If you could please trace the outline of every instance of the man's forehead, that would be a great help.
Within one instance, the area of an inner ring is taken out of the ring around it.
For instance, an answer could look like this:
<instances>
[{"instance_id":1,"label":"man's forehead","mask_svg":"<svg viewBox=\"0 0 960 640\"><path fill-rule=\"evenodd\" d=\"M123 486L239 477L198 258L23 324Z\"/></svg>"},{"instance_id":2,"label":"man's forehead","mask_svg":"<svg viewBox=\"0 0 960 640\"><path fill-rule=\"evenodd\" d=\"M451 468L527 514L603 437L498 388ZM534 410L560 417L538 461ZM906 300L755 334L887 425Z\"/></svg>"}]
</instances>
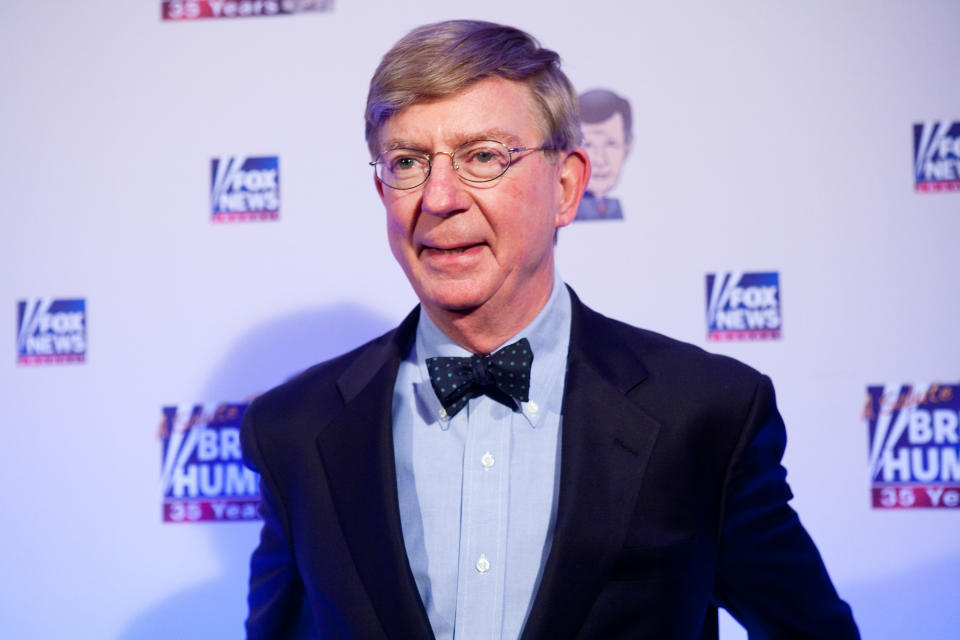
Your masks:
<instances>
[{"instance_id":1,"label":"man's forehead","mask_svg":"<svg viewBox=\"0 0 960 640\"><path fill-rule=\"evenodd\" d=\"M510 146L518 146L522 144L517 134L500 128L491 128L479 130L450 130L444 134L444 142L451 145L455 148L469 142L480 140L491 140L500 142ZM420 149L431 142L432 134L425 131L419 132L406 132L400 135L396 135L386 138L382 145L384 149L407 148Z\"/></svg>"},{"instance_id":2,"label":"man's forehead","mask_svg":"<svg viewBox=\"0 0 960 640\"><path fill-rule=\"evenodd\" d=\"M419 148L424 145L449 145L454 147L470 141L481 139L495 140L511 146L539 144L540 140L527 140L533 135L540 135L542 128L540 115L529 87L521 83L500 78L486 78L446 98L419 101L402 109L390 117L382 126L380 147L384 149L402 147Z\"/></svg>"}]
</instances>

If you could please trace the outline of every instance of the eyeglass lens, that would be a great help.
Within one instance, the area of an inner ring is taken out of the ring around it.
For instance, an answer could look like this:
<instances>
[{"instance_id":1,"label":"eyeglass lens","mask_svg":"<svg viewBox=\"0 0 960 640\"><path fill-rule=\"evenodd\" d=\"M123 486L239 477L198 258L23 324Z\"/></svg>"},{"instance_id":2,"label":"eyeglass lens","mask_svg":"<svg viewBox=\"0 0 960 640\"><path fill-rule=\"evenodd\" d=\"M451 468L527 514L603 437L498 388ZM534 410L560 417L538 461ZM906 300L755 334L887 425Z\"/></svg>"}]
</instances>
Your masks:
<instances>
[{"instance_id":1,"label":"eyeglass lens","mask_svg":"<svg viewBox=\"0 0 960 640\"><path fill-rule=\"evenodd\" d=\"M511 161L510 151L505 145L496 141L479 140L469 142L457 148L452 155L453 168L465 180L479 182L494 180L506 171ZM432 160L436 160L438 153L431 156L420 151L400 148L386 151L380 156L376 165L378 177L389 186L396 188L411 188L425 182L429 173Z\"/></svg>"}]
</instances>

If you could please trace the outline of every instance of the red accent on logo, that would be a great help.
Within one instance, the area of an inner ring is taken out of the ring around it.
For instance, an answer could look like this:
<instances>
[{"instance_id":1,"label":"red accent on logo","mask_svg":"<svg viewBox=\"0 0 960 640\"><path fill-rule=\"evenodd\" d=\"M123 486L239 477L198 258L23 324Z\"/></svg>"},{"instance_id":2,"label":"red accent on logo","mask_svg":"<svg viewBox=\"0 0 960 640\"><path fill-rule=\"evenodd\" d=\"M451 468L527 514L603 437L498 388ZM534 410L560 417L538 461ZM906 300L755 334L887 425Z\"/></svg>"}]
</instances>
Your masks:
<instances>
[{"instance_id":1,"label":"red accent on logo","mask_svg":"<svg viewBox=\"0 0 960 640\"><path fill-rule=\"evenodd\" d=\"M926 193L952 191L960 191L960 180L947 180L945 181L928 181L916 183L915 190L918 192Z\"/></svg>"},{"instance_id":2,"label":"red accent on logo","mask_svg":"<svg viewBox=\"0 0 960 640\"><path fill-rule=\"evenodd\" d=\"M34 365L59 364L81 363L85 362L85 354L46 354L44 355L36 355L22 356L18 357L18 364L27 366Z\"/></svg>"},{"instance_id":3,"label":"red accent on logo","mask_svg":"<svg viewBox=\"0 0 960 640\"><path fill-rule=\"evenodd\" d=\"M872 504L873 508L888 509L919 508L960 508L960 484L933 484L929 485L907 484L890 484L888 485L874 485L872 489Z\"/></svg>"},{"instance_id":4,"label":"red accent on logo","mask_svg":"<svg viewBox=\"0 0 960 640\"><path fill-rule=\"evenodd\" d=\"M721 342L732 341L776 340L781 338L781 329L764 329L762 330L732 330L710 331L708 334L708 340Z\"/></svg>"},{"instance_id":5,"label":"red accent on logo","mask_svg":"<svg viewBox=\"0 0 960 640\"><path fill-rule=\"evenodd\" d=\"M275 220L279 219L279 211L255 211L253 212L222 212L213 214L212 221L216 223L224 223L247 222Z\"/></svg>"},{"instance_id":6,"label":"red accent on logo","mask_svg":"<svg viewBox=\"0 0 960 640\"><path fill-rule=\"evenodd\" d=\"M333 0L223 0L218 2L211 0L161 0L161 16L163 20L187 20L209 18L231 18L284 15L310 11L328 11L332 8Z\"/></svg>"},{"instance_id":7,"label":"red accent on logo","mask_svg":"<svg viewBox=\"0 0 960 640\"><path fill-rule=\"evenodd\" d=\"M260 498L206 498L202 499L166 499L162 505L163 521L173 523L214 521L218 522L235 521L250 521L260 519L258 509Z\"/></svg>"}]
</instances>

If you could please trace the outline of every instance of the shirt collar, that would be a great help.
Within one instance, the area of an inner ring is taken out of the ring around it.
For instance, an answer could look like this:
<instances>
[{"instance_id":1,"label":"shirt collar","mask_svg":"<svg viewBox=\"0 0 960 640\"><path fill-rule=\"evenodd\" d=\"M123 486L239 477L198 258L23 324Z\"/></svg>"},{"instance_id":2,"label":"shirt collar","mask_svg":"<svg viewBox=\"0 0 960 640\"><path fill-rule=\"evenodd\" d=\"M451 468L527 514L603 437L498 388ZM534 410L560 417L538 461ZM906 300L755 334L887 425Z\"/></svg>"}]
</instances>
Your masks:
<instances>
[{"instance_id":1,"label":"shirt collar","mask_svg":"<svg viewBox=\"0 0 960 640\"><path fill-rule=\"evenodd\" d=\"M571 308L570 295L555 268L551 294L546 304L530 323L492 351L525 337L529 340L534 356L531 368L529 402L521 403L522 414L531 427L536 427L542 416L549 412L560 415L563 393L554 393L556 386L563 384L570 334ZM415 392L420 400L429 408L429 415L439 416L441 405L430 383L426 365L426 358L438 356L469 357L472 353L448 337L432 320L427 313L420 312L414 350L421 380L414 383ZM449 428L450 420L439 420L443 429Z\"/></svg>"}]
</instances>

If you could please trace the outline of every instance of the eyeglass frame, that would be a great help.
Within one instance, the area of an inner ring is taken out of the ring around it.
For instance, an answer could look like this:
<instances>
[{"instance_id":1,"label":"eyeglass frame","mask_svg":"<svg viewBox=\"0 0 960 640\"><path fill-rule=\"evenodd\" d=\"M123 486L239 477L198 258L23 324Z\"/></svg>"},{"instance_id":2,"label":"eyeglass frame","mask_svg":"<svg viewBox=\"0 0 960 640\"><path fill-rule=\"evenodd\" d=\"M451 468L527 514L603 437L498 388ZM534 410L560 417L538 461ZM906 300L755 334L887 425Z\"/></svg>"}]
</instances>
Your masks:
<instances>
[{"instance_id":1,"label":"eyeglass frame","mask_svg":"<svg viewBox=\"0 0 960 640\"><path fill-rule=\"evenodd\" d=\"M377 159L369 162L369 166L373 166L377 179L384 185L395 190L410 190L421 186L426 183L432 172L433 161L437 155L447 155L450 159L452 167L458 178L464 182L480 184L494 181L503 176L513 164L513 154L528 151L557 151L554 147L549 146L533 147L511 147L500 141L482 138L465 142L452 151L437 151L430 153L406 147L399 147L382 150ZM479 142L490 142L498 144L505 148L508 154L508 162L501 173L491 178L477 180L466 177L460 173L458 165L454 164L454 155L463 148ZM420 154L427 158L428 167L421 182L408 187L396 187L383 180L376 168L378 164L384 164L381 160L384 154L398 150L406 150Z\"/></svg>"}]
</instances>

